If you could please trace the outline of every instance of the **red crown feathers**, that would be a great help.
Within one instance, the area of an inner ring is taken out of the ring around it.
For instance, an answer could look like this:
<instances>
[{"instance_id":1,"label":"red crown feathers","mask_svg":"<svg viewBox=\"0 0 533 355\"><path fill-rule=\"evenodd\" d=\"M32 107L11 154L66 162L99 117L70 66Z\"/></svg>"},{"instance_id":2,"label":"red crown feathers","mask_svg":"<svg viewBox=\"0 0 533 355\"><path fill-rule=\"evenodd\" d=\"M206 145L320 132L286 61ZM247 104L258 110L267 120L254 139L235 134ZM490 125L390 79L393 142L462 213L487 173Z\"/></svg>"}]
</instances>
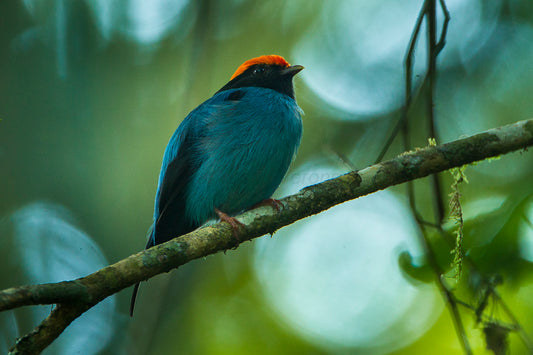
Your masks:
<instances>
[{"instance_id":1,"label":"red crown feathers","mask_svg":"<svg viewBox=\"0 0 533 355\"><path fill-rule=\"evenodd\" d=\"M248 60L238 67L238 68L232 76L230 80L231 80L243 73L247 69L251 66L258 64L277 65L284 67L289 67L290 65L284 58L278 55L266 55L258 57Z\"/></svg>"}]
</instances>

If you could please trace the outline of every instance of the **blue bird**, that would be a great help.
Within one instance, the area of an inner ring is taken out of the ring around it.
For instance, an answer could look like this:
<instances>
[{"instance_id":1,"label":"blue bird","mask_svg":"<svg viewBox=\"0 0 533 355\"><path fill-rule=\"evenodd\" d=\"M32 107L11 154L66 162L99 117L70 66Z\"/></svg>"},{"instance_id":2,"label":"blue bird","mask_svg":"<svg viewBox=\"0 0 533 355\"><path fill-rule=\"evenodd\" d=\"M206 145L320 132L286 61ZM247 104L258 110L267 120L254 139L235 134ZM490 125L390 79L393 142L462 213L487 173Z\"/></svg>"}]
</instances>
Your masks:
<instances>
[{"instance_id":1,"label":"blue bird","mask_svg":"<svg viewBox=\"0 0 533 355\"><path fill-rule=\"evenodd\" d=\"M230 223L235 227L239 223L232 216L270 198L283 179L298 149L302 134L301 110L294 99L293 77L304 68L299 65L290 65L282 56L268 55L247 60L239 67L228 82L212 97L193 110L182 122L172 136L165 150L156 193L152 230L145 248L149 248L194 230L209 220L217 217ZM132 316L139 283L134 288L130 309Z\"/></svg>"}]
</instances>

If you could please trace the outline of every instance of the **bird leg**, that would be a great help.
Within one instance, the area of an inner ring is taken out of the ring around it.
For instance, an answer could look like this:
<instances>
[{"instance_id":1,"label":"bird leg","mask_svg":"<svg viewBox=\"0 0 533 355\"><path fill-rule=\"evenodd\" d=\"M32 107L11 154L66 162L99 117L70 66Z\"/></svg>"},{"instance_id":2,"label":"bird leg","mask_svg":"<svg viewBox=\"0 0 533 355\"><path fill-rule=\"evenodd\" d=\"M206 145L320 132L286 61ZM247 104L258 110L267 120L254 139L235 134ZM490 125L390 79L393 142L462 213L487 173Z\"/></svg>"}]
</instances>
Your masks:
<instances>
[{"instance_id":1,"label":"bird leg","mask_svg":"<svg viewBox=\"0 0 533 355\"><path fill-rule=\"evenodd\" d=\"M238 237L238 233L240 229L245 227L246 226L235 218L230 216L216 208L215 207L215 211L218 216L219 216L220 220L229 223L232 229L234 238L235 238L237 245L241 242L240 238Z\"/></svg>"},{"instance_id":2,"label":"bird leg","mask_svg":"<svg viewBox=\"0 0 533 355\"><path fill-rule=\"evenodd\" d=\"M280 212L283 207L283 203L279 200L278 199L268 198L252 206L251 209L252 209L263 206L269 206L273 208L278 212Z\"/></svg>"}]
</instances>

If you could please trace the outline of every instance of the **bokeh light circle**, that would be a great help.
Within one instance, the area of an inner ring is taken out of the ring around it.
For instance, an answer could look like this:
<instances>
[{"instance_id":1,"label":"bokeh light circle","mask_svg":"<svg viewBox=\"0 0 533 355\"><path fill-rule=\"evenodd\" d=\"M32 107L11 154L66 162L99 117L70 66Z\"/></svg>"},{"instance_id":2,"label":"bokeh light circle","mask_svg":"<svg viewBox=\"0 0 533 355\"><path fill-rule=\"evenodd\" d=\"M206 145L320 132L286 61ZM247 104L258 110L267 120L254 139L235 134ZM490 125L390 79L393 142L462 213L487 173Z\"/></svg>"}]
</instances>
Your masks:
<instances>
[{"instance_id":1,"label":"bokeh light circle","mask_svg":"<svg viewBox=\"0 0 533 355\"><path fill-rule=\"evenodd\" d=\"M404 62L407 49L421 6L421 1L399 1L384 0L368 2L346 0L325 3L320 19L309 31L296 46L293 52L295 62L304 63L307 69L301 76L309 88L330 107L349 114L337 116L354 120L368 120L397 109L403 104L404 90ZM455 15L449 25L445 49L439 56L439 69L460 65L468 66L471 59L486 42L497 22L500 5L495 2L489 4L479 1L469 1L451 0L446 2L449 11ZM415 84L420 83L426 69L426 24L424 20L421 27L420 34L414 54L414 65L413 76ZM443 14L439 9L437 16L439 32L443 23Z\"/></svg>"},{"instance_id":2,"label":"bokeh light circle","mask_svg":"<svg viewBox=\"0 0 533 355\"><path fill-rule=\"evenodd\" d=\"M418 230L412 218L398 198L392 192L384 191L342 205L280 230L272 239L264 238L255 244L254 270L261 285L267 302L283 321L290 325L293 330L309 341L326 348L352 347L365 348L373 353L385 352L409 344L425 332L440 313L442 307L432 286L411 283L402 273L397 262L401 252L407 251L416 259L422 255L416 242ZM301 176L326 176L335 174L334 170L325 168L305 169L297 174L299 182L306 180Z\"/></svg>"}]
</instances>

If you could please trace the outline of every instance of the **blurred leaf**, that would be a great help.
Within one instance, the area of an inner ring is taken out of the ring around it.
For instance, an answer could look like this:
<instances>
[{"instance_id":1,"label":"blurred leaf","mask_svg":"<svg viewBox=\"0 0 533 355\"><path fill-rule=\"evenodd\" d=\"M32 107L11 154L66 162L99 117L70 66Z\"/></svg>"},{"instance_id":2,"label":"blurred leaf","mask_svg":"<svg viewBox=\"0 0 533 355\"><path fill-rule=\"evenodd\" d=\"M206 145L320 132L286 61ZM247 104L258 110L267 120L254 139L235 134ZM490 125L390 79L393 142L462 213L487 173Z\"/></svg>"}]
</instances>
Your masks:
<instances>
[{"instance_id":1,"label":"blurred leaf","mask_svg":"<svg viewBox=\"0 0 533 355\"><path fill-rule=\"evenodd\" d=\"M420 281L424 283L430 283L435 280L435 276L433 271L430 266L426 263L419 265L415 265L412 257L408 251L404 251L400 253L398 259L398 263L402 271L407 275L413 279Z\"/></svg>"},{"instance_id":2,"label":"blurred leaf","mask_svg":"<svg viewBox=\"0 0 533 355\"><path fill-rule=\"evenodd\" d=\"M505 355L507 352L509 347L508 342L508 336L510 329L506 327L495 322L489 322L484 326L483 330L485 337L487 349L492 351L496 355Z\"/></svg>"},{"instance_id":3,"label":"blurred leaf","mask_svg":"<svg viewBox=\"0 0 533 355\"><path fill-rule=\"evenodd\" d=\"M521 247L519 230L525 211L528 206L528 202L531 196L526 196L519 200L516 199L504 205L502 209L493 218L501 223L502 219L505 222L492 239L489 244L470 249L470 255L482 272L487 275L496 274L502 274L505 283L514 282L520 283L521 274L527 274L533 270L533 264L525 260L521 254ZM486 230L483 224L493 224L485 216L481 216L479 221L474 225L482 231ZM492 235L495 231L486 231Z\"/></svg>"},{"instance_id":4,"label":"blurred leaf","mask_svg":"<svg viewBox=\"0 0 533 355\"><path fill-rule=\"evenodd\" d=\"M494 238L508 221L511 216L513 208L515 208L518 202L505 196L494 194L476 199L469 198L464 200L464 250L465 252L472 248L481 247L491 242Z\"/></svg>"}]
</instances>

